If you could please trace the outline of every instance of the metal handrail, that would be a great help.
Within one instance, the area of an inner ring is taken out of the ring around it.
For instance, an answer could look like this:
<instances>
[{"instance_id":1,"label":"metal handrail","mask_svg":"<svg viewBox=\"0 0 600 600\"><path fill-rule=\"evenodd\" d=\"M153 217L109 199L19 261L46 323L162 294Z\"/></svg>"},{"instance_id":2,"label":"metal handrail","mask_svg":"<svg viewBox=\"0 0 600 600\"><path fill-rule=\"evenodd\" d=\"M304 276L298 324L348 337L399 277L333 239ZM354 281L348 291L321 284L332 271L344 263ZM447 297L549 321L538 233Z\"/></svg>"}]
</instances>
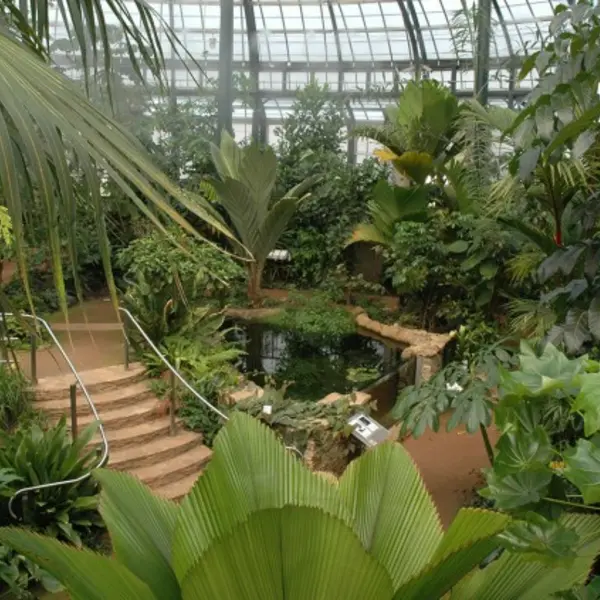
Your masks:
<instances>
[{"instance_id":1,"label":"metal handrail","mask_svg":"<svg viewBox=\"0 0 600 600\"><path fill-rule=\"evenodd\" d=\"M223 419L228 421L229 417L217 408L192 387L188 382L169 361L150 338L130 311L123 307L119 307L119 311L123 313L136 328L157 356L177 379L183 384L186 389L211 410ZM129 344L126 331L124 329L125 343Z\"/></svg>"},{"instance_id":2,"label":"metal handrail","mask_svg":"<svg viewBox=\"0 0 600 600\"><path fill-rule=\"evenodd\" d=\"M174 376L198 399L210 409L226 421L230 418L224 413L218 409L191 386L181 375L178 371L168 360L146 333L130 311L123 307L119 307L119 311L126 315L126 316L137 329L155 353L167 367ZM298 454L303 461L304 457L300 450L294 446L285 446L285 448ZM126 332L124 329L125 343L129 343Z\"/></svg>"},{"instance_id":3,"label":"metal handrail","mask_svg":"<svg viewBox=\"0 0 600 600\"><path fill-rule=\"evenodd\" d=\"M74 376L90 408L95 419L99 425L99 430L102 440L103 452L97 465L91 469L88 473L75 478L31 486L22 488L15 492L8 502L8 509L10 514L14 519L18 518L12 509L14 501L20 496L32 491L79 483L85 480L91 476L93 470L103 467L107 462L109 455L109 443L103 426L96 408L89 393L75 367L64 349L48 323L40 317L28 314L20 314L19 317L31 319L42 325L58 349ZM4 320L5 316L18 316L13 313L1 313L0 320Z\"/></svg>"}]
</instances>

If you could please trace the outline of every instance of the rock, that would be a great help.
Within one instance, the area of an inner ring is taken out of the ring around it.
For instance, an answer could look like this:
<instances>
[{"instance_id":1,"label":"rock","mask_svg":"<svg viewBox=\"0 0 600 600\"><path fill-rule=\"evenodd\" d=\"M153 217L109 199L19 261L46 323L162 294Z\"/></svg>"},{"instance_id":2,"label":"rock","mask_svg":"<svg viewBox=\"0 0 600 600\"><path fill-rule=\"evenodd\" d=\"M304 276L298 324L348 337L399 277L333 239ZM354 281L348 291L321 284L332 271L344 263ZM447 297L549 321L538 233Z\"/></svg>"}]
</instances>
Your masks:
<instances>
[{"instance_id":1,"label":"rock","mask_svg":"<svg viewBox=\"0 0 600 600\"><path fill-rule=\"evenodd\" d=\"M233 405L254 397L260 398L264 395L264 390L252 382L247 382L243 388L225 392L222 400L225 405Z\"/></svg>"}]
</instances>

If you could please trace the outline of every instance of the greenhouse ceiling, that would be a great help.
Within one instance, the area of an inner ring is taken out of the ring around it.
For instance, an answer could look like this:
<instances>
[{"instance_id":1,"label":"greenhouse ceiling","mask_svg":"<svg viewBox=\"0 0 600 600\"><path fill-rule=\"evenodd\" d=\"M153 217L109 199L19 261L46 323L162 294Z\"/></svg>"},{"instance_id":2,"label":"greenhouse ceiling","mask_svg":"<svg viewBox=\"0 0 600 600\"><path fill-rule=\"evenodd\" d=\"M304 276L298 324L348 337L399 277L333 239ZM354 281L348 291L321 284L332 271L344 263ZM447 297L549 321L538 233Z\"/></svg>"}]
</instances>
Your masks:
<instances>
[{"instance_id":1,"label":"greenhouse ceiling","mask_svg":"<svg viewBox=\"0 0 600 600\"><path fill-rule=\"evenodd\" d=\"M533 87L533 79L518 82L516 76L524 54L539 46L546 33L557 0L421 0L200 0L176 0L172 2L150 2L183 43L191 58L183 59L166 49L168 75L178 98L213 94L224 61L219 59L229 42L230 62L233 73L256 77L266 122L271 126L281 121L291 106L296 90L315 78L346 101L351 122L380 121L383 117L381 109L397 94L398 86L417 72L445 83L461 96L473 96L475 88L479 6L488 4L491 12L488 69L490 102L514 105ZM239 97L233 100L233 121L239 125L252 123L252 110ZM73 54L57 43L54 54L57 63L67 68L73 66ZM66 28L56 13L54 37L58 41L67 39Z\"/></svg>"}]
</instances>

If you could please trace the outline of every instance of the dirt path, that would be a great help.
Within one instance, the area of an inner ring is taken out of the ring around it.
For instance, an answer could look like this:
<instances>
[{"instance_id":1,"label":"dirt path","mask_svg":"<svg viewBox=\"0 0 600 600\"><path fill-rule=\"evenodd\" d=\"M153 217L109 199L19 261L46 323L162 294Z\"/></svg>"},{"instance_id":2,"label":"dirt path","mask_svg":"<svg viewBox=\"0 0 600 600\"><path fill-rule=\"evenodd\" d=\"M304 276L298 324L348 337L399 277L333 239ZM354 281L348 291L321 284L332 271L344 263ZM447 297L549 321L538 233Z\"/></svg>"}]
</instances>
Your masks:
<instances>
[{"instance_id":1,"label":"dirt path","mask_svg":"<svg viewBox=\"0 0 600 600\"><path fill-rule=\"evenodd\" d=\"M473 487L481 481L480 471L489 464L482 439L479 434L470 435L460 428L448 433L445 429L448 417L443 417L440 430L437 434L429 430L418 439L407 438L403 443L414 459L438 508L443 524L447 526L461 507L471 498ZM489 434L493 445L499 434L494 428L490 428Z\"/></svg>"},{"instance_id":2,"label":"dirt path","mask_svg":"<svg viewBox=\"0 0 600 600\"><path fill-rule=\"evenodd\" d=\"M124 360L123 334L118 324L117 318L111 303L103 299L86 301L82 307L76 306L69 310L69 321L68 330L65 324L64 314L58 313L50 317L49 321L57 337L78 371L117 364L121 364ZM37 374L39 378L70 372L68 366L56 346L37 350ZM19 362L26 374L30 376L30 352L19 352L18 356Z\"/></svg>"}]
</instances>

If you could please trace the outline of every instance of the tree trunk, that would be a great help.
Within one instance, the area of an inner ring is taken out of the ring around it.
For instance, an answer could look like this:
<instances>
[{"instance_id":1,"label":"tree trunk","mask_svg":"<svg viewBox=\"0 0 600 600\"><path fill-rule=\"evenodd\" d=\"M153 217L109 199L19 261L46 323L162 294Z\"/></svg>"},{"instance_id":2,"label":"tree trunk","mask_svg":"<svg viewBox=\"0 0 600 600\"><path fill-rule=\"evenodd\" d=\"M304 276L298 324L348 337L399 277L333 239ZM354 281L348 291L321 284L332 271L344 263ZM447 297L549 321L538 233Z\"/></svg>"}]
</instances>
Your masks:
<instances>
[{"instance_id":1,"label":"tree trunk","mask_svg":"<svg viewBox=\"0 0 600 600\"><path fill-rule=\"evenodd\" d=\"M247 292L248 292L248 298L251 304L255 305L259 302L261 294L261 289L262 275L264 267L264 264L254 262L249 265L249 276Z\"/></svg>"}]
</instances>

